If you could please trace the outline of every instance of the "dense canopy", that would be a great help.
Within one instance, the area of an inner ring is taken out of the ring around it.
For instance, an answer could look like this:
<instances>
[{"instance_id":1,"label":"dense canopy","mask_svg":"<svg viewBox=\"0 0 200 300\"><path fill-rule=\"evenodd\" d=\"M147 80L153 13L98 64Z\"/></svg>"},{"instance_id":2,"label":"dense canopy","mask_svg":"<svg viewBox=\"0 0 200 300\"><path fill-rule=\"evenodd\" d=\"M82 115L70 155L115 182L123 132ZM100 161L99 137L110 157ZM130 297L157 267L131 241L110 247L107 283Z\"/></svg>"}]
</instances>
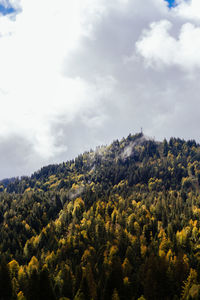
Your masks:
<instances>
[{"instance_id":1,"label":"dense canopy","mask_svg":"<svg viewBox=\"0 0 200 300\"><path fill-rule=\"evenodd\" d=\"M142 133L130 135L120 141L116 140L111 145L99 147L94 151L83 153L74 160L44 167L30 177L6 179L1 182L0 205L0 252L1 256L0 273L0 294L3 299L35 300L40 299L72 299L76 300L99 299L144 299L148 300L173 299L199 299L200 295L200 193L200 146L193 140L188 141L172 138L168 141L158 142L146 138Z\"/></svg>"}]
</instances>

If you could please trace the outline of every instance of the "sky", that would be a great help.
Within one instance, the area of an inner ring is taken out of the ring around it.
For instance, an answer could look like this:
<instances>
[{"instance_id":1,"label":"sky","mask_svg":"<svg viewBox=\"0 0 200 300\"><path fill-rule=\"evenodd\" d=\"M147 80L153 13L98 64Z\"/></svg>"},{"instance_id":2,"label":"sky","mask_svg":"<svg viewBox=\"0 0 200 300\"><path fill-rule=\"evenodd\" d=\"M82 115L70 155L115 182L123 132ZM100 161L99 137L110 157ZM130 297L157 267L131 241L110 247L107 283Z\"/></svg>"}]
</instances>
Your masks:
<instances>
[{"instance_id":1,"label":"sky","mask_svg":"<svg viewBox=\"0 0 200 300\"><path fill-rule=\"evenodd\" d=\"M170 7L174 7L176 4L175 0L166 0L168 3L169 8Z\"/></svg>"},{"instance_id":2,"label":"sky","mask_svg":"<svg viewBox=\"0 0 200 300\"><path fill-rule=\"evenodd\" d=\"M0 179L15 176L29 175L45 165L66 161L87 150L94 149L97 145L108 144L115 140L140 131L142 126L144 134L157 140L173 137L188 139L195 139L200 142L199 132L200 120L200 0L179 0L175 2L162 0L77 0L70 1L62 0L0 0Z\"/></svg>"}]
</instances>

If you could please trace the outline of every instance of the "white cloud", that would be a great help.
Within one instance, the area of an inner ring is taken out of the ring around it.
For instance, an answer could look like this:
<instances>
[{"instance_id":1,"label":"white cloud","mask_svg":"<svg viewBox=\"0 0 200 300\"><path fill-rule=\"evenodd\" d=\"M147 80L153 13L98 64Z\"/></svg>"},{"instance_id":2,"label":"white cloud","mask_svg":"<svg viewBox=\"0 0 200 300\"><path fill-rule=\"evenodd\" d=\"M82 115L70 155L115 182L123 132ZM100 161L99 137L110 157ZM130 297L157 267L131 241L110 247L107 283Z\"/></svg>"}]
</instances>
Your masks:
<instances>
[{"instance_id":1,"label":"white cloud","mask_svg":"<svg viewBox=\"0 0 200 300\"><path fill-rule=\"evenodd\" d=\"M23 0L20 2L21 8L21 12L16 14L15 19L5 16L0 17L0 99L1 103L0 118L0 136L6 136L9 134L22 134L31 141L34 141L34 147L37 153L47 158L55 156L59 151L63 151L63 146L55 145L55 141L56 137L51 136L51 124L60 114L64 115L68 122L72 121L79 112L95 104L93 97L89 96L90 86L83 80L77 77L73 79L67 78L62 74L62 64L69 51L77 47L77 43L81 36L88 34L87 29L89 26L83 16L84 6L79 3L82 1L75 1L71 2L63 0L54 1L52 0L35 1L29 0ZM87 13L91 15L97 15L98 7L93 6L93 10ZM18 1L13 1L13 5L17 7ZM81 27L83 23L87 26Z\"/></svg>"},{"instance_id":2,"label":"white cloud","mask_svg":"<svg viewBox=\"0 0 200 300\"><path fill-rule=\"evenodd\" d=\"M140 40L136 43L136 47L139 54L143 56L148 65L159 67L166 66L171 66L176 65L187 71L191 71L195 69L200 67L200 28L190 23L186 23L182 26L179 34L177 38L174 37L169 33L172 28L172 23L166 20L162 20L162 21L150 24L150 30L145 30Z\"/></svg>"},{"instance_id":3,"label":"white cloud","mask_svg":"<svg viewBox=\"0 0 200 300\"><path fill-rule=\"evenodd\" d=\"M197 0L178 0L177 2L178 4L174 10L174 14L184 19L188 19L198 21L200 21L200 2Z\"/></svg>"}]
</instances>

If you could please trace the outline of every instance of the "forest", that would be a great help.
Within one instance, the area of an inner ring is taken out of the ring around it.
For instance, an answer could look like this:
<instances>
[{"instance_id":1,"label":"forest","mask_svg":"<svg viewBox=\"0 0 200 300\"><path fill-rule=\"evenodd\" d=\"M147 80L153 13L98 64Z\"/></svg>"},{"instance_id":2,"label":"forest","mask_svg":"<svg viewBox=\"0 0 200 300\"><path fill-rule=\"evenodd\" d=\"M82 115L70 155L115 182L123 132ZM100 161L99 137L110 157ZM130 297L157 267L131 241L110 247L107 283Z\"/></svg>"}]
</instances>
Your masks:
<instances>
[{"instance_id":1,"label":"forest","mask_svg":"<svg viewBox=\"0 0 200 300\"><path fill-rule=\"evenodd\" d=\"M101 146L80 155L73 160L44 167L30 176L1 180L0 185L0 300L138 300L157 300L200 299L200 145L193 140L186 141L178 138L173 138L159 142L145 137L141 132L116 141L108 146Z\"/></svg>"}]
</instances>

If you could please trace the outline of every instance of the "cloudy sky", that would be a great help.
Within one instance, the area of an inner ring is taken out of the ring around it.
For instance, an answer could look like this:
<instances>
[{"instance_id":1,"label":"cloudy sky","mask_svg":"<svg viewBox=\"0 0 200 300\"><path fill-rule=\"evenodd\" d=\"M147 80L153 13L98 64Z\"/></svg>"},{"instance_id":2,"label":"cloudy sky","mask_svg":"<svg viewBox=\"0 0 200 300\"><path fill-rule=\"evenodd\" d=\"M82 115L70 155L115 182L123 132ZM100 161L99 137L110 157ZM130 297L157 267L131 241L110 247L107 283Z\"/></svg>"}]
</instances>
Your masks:
<instances>
[{"instance_id":1,"label":"cloudy sky","mask_svg":"<svg viewBox=\"0 0 200 300\"><path fill-rule=\"evenodd\" d=\"M0 178L30 174L46 164L65 161L84 151L102 144L108 144L114 139L120 139L130 133L139 132L141 127L146 135L159 140L173 136L200 141L199 131L200 121L200 0L179 0L175 3L162 0L13 0L0 0Z\"/></svg>"}]
</instances>

